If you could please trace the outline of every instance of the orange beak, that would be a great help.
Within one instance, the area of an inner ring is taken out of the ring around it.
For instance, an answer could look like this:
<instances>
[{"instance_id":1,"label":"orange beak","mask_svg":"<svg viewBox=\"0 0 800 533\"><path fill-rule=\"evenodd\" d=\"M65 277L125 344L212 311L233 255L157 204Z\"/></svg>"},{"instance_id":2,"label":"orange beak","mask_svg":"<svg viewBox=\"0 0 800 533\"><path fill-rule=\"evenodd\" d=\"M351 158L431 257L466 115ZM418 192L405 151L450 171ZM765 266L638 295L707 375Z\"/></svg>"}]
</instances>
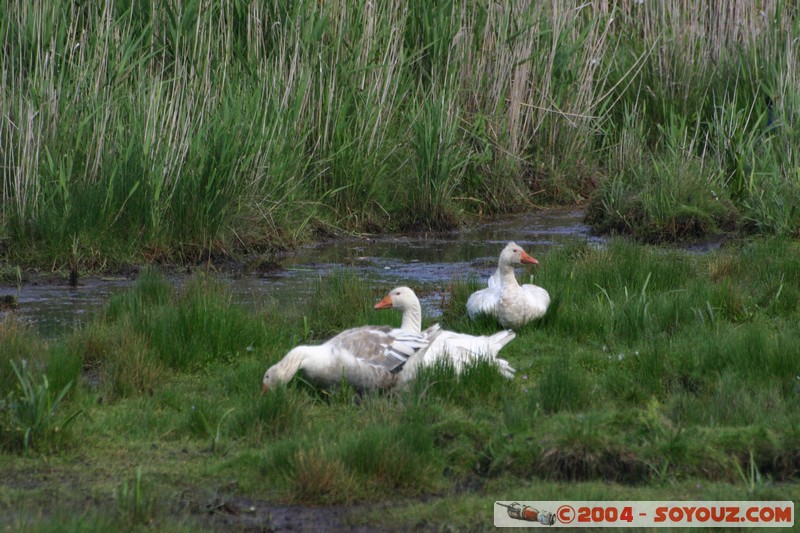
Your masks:
<instances>
[{"instance_id":1,"label":"orange beak","mask_svg":"<svg viewBox=\"0 0 800 533\"><path fill-rule=\"evenodd\" d=\"M524 251L522 251L521 260L522 264L539 264L538 260L535 258L531 256Z\"/></svg>"},{"instance_id":2,"label":"orange beak","mask_svg":"<svg viewBox=\"0 0 800 533\"><path fill-rule=\"evenodd\" d=\"M381 301L376 304L375 303L374 309L382 309L391 308L393 305L389 294L387 294Z\"/></svg>"},{"instance_id":3,"label":"orange beak","mask_svg":"<svg viewBox=\"0 0 800 533\"><path fill-rule=\"evenodd\" d=\"M266 383L265 383L263 384L262 385L262 396L267 393L268 387Z\"/></svg>"}]
</instances>

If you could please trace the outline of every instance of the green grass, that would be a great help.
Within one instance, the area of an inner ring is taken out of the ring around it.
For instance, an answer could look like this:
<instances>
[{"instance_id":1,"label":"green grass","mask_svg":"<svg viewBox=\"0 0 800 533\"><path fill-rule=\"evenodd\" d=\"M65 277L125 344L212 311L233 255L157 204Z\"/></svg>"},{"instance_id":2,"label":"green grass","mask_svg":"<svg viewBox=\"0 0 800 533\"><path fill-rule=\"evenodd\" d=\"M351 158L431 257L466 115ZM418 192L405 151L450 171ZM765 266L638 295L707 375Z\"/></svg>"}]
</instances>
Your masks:
<instances>
[{"instance_id":1,"label":"green grass","mask_svg":"<svg viewBox=\"0 0 800 533\"><path fill-rule=\"evenodd\" d=\"M73 383L69 382L59 390L52 388L46 375L37 375L30 369L28 361L23 360L18 363L10 360L10 365L17 379L16 386L11 388L4 399L2 415L0 419L0 442L8 449L26 451L35 450L44 451L58 448L68 436L68 428L82 411L78 410L69 415L63 415L63 405Z\"/></svg>"},{"instance_id":2,"label":"green grass","mask_svg":"<svg viewBox=\"0 0 800 533\"><path fill-rule=\"evenodd\" d=\"M133 289L112 299L103 313L85 328L48 342L11 320L2 324L4 366L28 358L33 391L51 400L50 430L60 429L74 412L66 432L40 432L26 453L17 433L2 432L0 503L5 526L24 530L99 529L117 519L142 529L223 528L227 522L202 510L223 505L252 505L259 514L286 502L323 510L362 504L338 516L342 523L443 528L445 501L455 523L477 531L491 528L491 501L522 498L531 491L557 499L797 499L800 470L799 426L800 373L797 288L800 282L800 249L794 241L763 238L739 242L704 255L615 241L600 249L578 244L544 253L534 281L548 289L557 303L543 319L522 329L502 353L518 371L510 382L486 364L471 365L460 377L446 364L423 370L407 390L357 397L351 387L323 393L298 380L260 396L262 372L299 342L314 342L346 327L398 319L368 308L385 292L346 270L321 280L308 302L297 302L297 314L283 315L270 306L248 313L228 300L224 290L203 273L178 290L154 274L144 273ZM454 280L442 319L446 328L475 333L493 331L488 321L471 323L463 308L474 280ZM1 404L5 417L18 400ZM349 302L339 313L332 301Z\"/></svg>"},{"instance_id":3,"label":"green grass","mask_svg":"<svg viewBox=\"0 0 800 533\"><path fill-rule=\"evenodd\" d=\"M591 218L598 229L629 232L649 241L681 239L734 230L796 236L800 227L797 110L800 103L797 55L790 52L800 32L796 5L780 0L761 7L744 0L688 9L683 2L592 4L573 2L558 6L537 2L453 2L367 5L349 0L281 2L252 6L191 2L153 7L137 2L77 5L67 1L11 0L0 16L5 73L0 82L0 107L6 111L0 127L0 256L5 264L101 270L156 260L194 261L291 245L334 232L449 228L474 215L519 210L543 203L591 203Z\"/></svg>"},{"instance_id":4,"label":"green grass","mask_svg":"<svg viewBox=\"0 0 800 533\"><path fill-rule=\"evenodd\" d=\"M587 208L587 221L599 231L633 235L641 240L651 242L689 240L725 232L732 232L745 222L730 198L729 191L720 176L710 175L696 163L657 160L622 169L598 188Z\"/></svg>"}]
</instances>

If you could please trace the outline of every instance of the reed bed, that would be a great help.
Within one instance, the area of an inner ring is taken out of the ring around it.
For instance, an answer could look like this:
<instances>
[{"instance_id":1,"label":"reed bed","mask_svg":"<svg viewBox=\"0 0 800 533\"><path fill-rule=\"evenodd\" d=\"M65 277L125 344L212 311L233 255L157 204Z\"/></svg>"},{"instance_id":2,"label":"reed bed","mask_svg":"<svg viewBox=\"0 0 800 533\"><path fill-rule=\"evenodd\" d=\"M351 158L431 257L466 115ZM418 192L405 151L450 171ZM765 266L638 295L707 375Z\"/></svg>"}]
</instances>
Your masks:
<instances>
[{"instance_id":1,"label":"reed bed","mask_svg":"<svg viewBox=\"0 0 800 533\"><path fill-rule=\"evenodd\" d=\"M76 251L81 264L165 258L194 259L207 254L257 249L309 239L316 232L450 227L471 213L511 211L552 202L590 202L590 212L600 227L648 226L643 232L675 239L671 226L726 230L730 212L740 229L789 234L798 232L797 118L798 105L797 7L782 0L693 4L681 1L503 2L292 2L109 2L78 4L64 0L9 0L0 16L0 38L4 60L0 81L0 234L7 257L65 265ZM701 194L667 200L666 222L636 203L642 184L680 175L685 164L694 168ZM707 197L730 203L724 216L708 207ZM697 210L702 223L685 222L684 208ZM629 200L622 210L612 197L621 190Z\"/></svg>"}]
</instances>

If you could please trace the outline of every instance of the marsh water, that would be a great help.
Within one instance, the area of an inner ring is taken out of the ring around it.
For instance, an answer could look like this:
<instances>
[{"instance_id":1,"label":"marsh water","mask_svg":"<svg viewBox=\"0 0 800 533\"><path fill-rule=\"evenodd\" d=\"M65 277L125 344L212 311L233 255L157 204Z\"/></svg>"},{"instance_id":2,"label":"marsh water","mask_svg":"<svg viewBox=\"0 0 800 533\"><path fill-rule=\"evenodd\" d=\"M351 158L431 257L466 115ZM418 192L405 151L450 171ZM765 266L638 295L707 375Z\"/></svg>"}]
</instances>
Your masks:
<instances>
[{"instance_id":1,"label":"marsh water","mask_svg":"<svg viewBox=\"0 0 800 533\"><path fill-rule=\"evenodd\" d=\"M256 307L272 300L287 305L308 297L316 280L340 269L355 269L378 287L385 286L386 292L396 285L407 285L413 287L444 288L449 281L474 275L485 279L494 270L499 252L508 241L514 240L535 257L549 248L578 240L600 242L583 222L583 212L573 209L552 209L533 213L499 217L459 231L337 239L327 243L303 247L275 258L279 267L263 272L238 268L221 269L217 277L227 288L234 302L242 305ZM18 307L14 312L22 322L33 324L44 337L53 337L87 322L111 296L132 286L136 276L126 277L81 277L78 287L70 288L66 282L35 282L16 287L0 286L0 296L11 294L17 298ZM421 291L424 313L431 318L439 314L439 293L435 291ZM167 276L177 286L184 284L191 275L174 273ZM12 311L0 311L1 316Z\"/></svg>"}]
</instances>

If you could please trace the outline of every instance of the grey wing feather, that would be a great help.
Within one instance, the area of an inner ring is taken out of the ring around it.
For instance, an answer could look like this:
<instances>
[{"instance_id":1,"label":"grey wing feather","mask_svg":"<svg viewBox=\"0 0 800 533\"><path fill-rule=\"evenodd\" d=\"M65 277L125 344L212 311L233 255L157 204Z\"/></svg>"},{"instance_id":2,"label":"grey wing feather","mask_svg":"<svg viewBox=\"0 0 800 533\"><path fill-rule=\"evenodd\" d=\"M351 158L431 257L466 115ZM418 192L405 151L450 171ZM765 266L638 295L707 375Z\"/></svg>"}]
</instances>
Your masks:
<instances>
[{"instance_id":1,"label":"grey wing feather","mask_svg":"<svg viewBox=\"0 0 800 533\"><path fill-rule=\"evenodd\" d=\"M346 330L327 342L337 347L350 352L365 364L382 368L387 371L394 373L399 372L410 356L420 349L427 346L428 342L422 334L409 332L399 329L393 329L387 326L366 326Z\"/></svg>"}]
</instances>

